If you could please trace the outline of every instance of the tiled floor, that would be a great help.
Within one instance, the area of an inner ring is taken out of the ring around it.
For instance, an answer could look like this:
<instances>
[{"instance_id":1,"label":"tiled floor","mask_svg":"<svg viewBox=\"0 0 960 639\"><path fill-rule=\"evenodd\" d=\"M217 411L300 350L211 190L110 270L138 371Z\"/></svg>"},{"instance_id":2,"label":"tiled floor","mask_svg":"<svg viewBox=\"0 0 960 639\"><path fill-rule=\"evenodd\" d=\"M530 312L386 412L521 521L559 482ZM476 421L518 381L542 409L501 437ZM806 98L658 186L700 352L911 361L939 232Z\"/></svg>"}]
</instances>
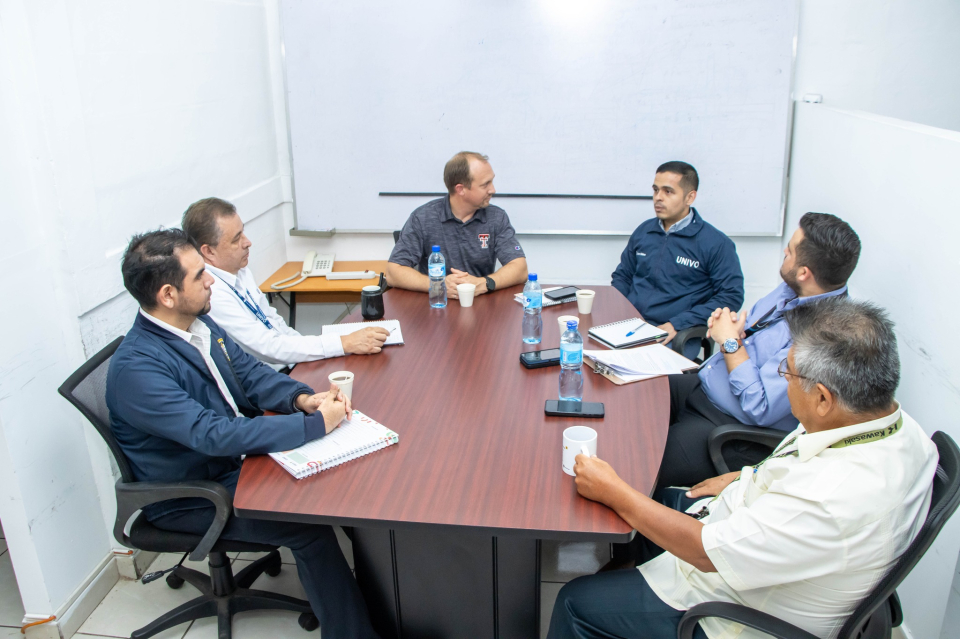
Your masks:
<instances>
[{"instance_id":1,"label":"tiled floor","mask_svg":"<svg viewBox=\"0 0 960 639\"><path fill-rule=\"evenodd\" d=\"M0 527L0 639L5 639L22 636L19 632L24 613L24 609L16 580L2 527Z\"/></svg>"}]
</instances>

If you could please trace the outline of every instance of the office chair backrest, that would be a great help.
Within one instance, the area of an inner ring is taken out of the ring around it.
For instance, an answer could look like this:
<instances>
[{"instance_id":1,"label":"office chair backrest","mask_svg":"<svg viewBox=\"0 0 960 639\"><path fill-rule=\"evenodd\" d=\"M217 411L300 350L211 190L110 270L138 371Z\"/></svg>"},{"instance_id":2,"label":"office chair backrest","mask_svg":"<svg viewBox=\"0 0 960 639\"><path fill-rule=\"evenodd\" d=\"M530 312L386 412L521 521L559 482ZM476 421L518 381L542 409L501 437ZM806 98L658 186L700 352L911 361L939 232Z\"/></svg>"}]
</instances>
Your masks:
<instances>
[{"instance_id":1,"label":"office chair backrest","mask_svg":"<svg viewBox=\"0 0 960 639\"><path fill-rule=\"evenodd\" d=\"M393 233L393 237L395 244L398 242L401 234L401 230L394 230Z\"/></svg>"},{"instance_id":2,"label":"office chair backrest","mask_svg":"<svg viewBox=\"0 0 960 639\"><path fill-rule=\"evenodd\" d=\"M58 389L59 393L78 409L93 425L105 441L114 457L125 482L134 482L135 478L127 460L111 430L109 413L106 403L106 382L110 359L122 341L124 336L120 336L106 346L76 370Z\"/></svg>"},{"instance_id":3,"label":"office chair backrest","mask_svg":"<svg viewBox=\"0 0 960 639\"><path fill-rule=\"evenodd\" d=\"M851 639L861 636L860 632L876 609L881 605L887 605L887 601L895 592L896 588L910 572L931 545L946 522L956 510L960 501L960 449L951 437L940 431L933 434L932 439L938 449L939 461L933 483L933 492L930 508L924 524L916 537L888 574L884 577L870 595L860 604L837 634L839 639ZM873 636L872 632L863 634Z\"/></svg>"}]
</instances>

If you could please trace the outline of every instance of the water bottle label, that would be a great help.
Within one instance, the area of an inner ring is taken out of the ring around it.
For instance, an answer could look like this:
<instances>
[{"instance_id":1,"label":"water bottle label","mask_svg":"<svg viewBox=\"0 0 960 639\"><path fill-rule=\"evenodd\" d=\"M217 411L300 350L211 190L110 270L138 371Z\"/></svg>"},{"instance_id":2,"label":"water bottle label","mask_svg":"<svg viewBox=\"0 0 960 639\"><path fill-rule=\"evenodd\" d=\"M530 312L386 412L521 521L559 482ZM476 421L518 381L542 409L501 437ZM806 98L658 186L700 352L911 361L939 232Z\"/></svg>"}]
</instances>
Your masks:
<instances>
[{"instance_id":1,"label":"water bottle label","mask_svg":"<svg viewBox=\"0 0 960 639\"><path fill-rule=\"evenodd\" d=\"M578 348L563 348L561 345L561 364L567 366L573 366L582 365L582 349Z\"/></svg>"},{"instance_id":2,"label":"water bottle label","mask_svg":"<svg viewBox=\"0 0 960 639\"><path fill-rule=\"evenodd\" d=\"M445 265L441 265L430 265L428 268L429 277L434 278L441 278L445 277Z\"/></svg>"},{"instance_id":3,"label":"water bottle label","mask_svg":"<svg viewBox=\"0 0 960 639\"><path fill-rule=\"evenodd\" d=\"M542 298L536 297L533 298L525 296L523 304L524 308L542 308Z\"/></svg>"}]
</instances>

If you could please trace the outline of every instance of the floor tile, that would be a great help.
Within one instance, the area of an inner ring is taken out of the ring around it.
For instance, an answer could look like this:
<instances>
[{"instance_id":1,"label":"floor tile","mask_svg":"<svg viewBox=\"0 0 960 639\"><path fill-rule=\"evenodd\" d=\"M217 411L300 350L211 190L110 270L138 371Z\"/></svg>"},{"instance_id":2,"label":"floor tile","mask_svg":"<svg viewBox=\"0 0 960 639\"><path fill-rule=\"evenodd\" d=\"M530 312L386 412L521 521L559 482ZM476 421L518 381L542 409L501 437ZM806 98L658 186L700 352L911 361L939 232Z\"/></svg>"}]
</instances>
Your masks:
<instances>
[{"instance_id":1,"label":"floor tile","mask_svg":"<svg viewBox=\"0 0 960 639\"><path fill-rule=\"evenodd\" d=\"M307 634L298 624L299 613L273 610L241 612L234 616L232 628L234 639L270 637L272 639L319 639L319 634ZM253 584L253 588L279 593L302 599L306 598L296 570L294 566L285 566L278 577L263 575ZM217 635L217 621L213 618L197 620L186 634L185 639L215 639ZM238 558L234 563L234 570L237 572L251 562Z\"/></svg>"},{"instance_id":2,"label":"floor tile","mask_svg":"<svg viewBox=\"0 0 960 639\"><path fill-rule=\"evenodd\" d=\"M558 593L564 584L560 583L541 583L541 624L540 635L541 639L546 638L552 612Z\"/></svg>"},{"instance_id":3,"label":"floor tile","mask_svg":"<svg viewBox=\"0 0 960 639\"><path fill-rule=\"evenodd\" d=\"M22 639L24 636L20 634L19 627L0 627L0 639Z\"/></svg>"},{"instance_id":4,"label":"floor tile","mask_svg":"<svg viewBox=\"0 0 960 639\"><path fill-rule=\"evenodd\" d=\"M176 607L198 596L200 592L187 583L177 590L171 589L162 578L145 585L138 581L120 580L80 628L78 636L89 635L116 637L129 637L132 631L143 626ZM183 557L179 554L162 554L151 565L150 572L172 567ZM190 626L185 623L157 635L158 639L180 639ZM189 561L184 562L185 566L208 574L207 562L193 562Z\"/></svg>"},{"instance_id":5,"label":"floor tile","mask_svg":"<svg viewBox=\"0 0 960 639\"><path fill-rule=\"evenodd\" d=\"M609 543L577 542L565 542L544 540L541 545L541 580L545 582L565 582L582 575L593 574L610 559Z\"/></svg>"},{"instance_id":6,"label":"floor tile","mask_svg":"<svg viewBox=\"0 0 960 639\"><path fill-rule=\"evenodd\" d=\"M24 609L9 553L5 551L0 557L0 626L15 626L19 628L24 616Z\"/></svg>"}]
</instances>

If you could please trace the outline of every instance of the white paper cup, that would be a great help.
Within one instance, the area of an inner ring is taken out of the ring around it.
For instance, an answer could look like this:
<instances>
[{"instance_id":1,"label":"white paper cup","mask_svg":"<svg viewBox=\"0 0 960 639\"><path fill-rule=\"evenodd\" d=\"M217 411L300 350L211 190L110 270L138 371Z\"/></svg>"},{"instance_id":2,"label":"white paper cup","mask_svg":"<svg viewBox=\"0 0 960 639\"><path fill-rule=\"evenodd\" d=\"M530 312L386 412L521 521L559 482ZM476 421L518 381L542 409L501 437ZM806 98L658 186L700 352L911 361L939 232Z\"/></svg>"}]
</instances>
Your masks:
<instances>
[{"instance_id":1,"label":"white paper cup","mask_svg":"<svg viewBox=\"0 0 960 639\"><path fill-rule=\"evenodd\" d=\"M462 307L471 307L473 303L476 288L475 284L464 283L466 284L458 284L456 287L459 300Z\"/></svg>"},{"instance_id":2,"label":"white paper cup","mask_svg":"<svg viewBox=\"0 0 960 639\"><path fill-rule=\"evenodd\" d=\"M592 310L592 306L595 298L595 292L591 290L578 290L576 296L579 314L590 314Z\"/></svg>"},{"instance_id":3,"label":"white paper cup","mask_svg":"<svg viewBox=\"0 0 960 639\"><path fill-rule=\"evenodd\" d=\"M561 336L567 329L567 323L570 321L575 321L579 326L579 319L577 316L566 315L558 317L558 324Z\"/></svg>"},{"instance_id":4,"label":"white paper cup","mask_svg":"<svg viewBox=\"0 0 960 639\"><path fill-rule=\"evenodd\" d=\"M352 393L354 382L354 373L347 371L336 371L328 376L329 381L334 384L336 384L347 398L352 400Z\"/></svg>"},{"instance_id":5,"label":"white paper cup","mask_svg":"<svg viewBox=\"0 0 960 639\"><path fill-rule=\"evenodd\" d=\"M573 469L576 462L575 457L583 452L581 448L585 446L590 455L592 456L597 454L597 432L592 428L585 426L573 426L563 430L562 471L571 476L575 476Z\"/></svg>"}]
</instances>

